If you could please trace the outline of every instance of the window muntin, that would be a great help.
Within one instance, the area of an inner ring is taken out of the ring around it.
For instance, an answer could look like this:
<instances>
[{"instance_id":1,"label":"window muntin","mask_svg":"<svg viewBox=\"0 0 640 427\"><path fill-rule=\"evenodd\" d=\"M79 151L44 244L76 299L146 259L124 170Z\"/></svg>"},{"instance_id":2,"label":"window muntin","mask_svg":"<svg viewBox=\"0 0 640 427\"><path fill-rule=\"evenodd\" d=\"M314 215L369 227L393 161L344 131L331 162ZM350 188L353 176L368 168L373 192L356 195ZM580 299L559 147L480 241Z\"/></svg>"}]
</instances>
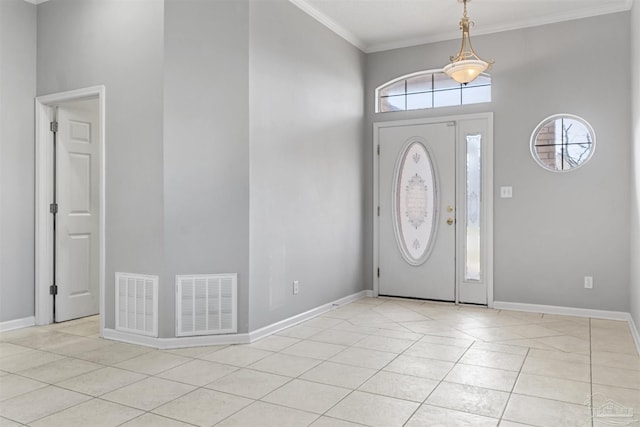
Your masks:
<instances>
[{"instance_id":1,"label":"window muntin","mask_svg":"<svg viewBox=\"0 0 640 427\"><path fill-rule=\"evenodd\" d=\"M532 155L538 164L548 170L558 172L565 172L579 167L588 161L593 154L595 147L595 134L591 126L583 119L577 116L566 114L557 114L544 119L536 128L532 134L530 145Z\"/></svg>"},{"instance_id":2,"label":"window muntin","mask_svg":"<svg viewBox=\"0 0 640 427\"><path fill-rule=\"evenodd\" d=\"M484 73L467 85L459 84L439 70L416 73L400 77L384 84L376 89L376 112L404 111L429 108L464 105L491 101L491 77Z\"/></svg>"}]
</instances>

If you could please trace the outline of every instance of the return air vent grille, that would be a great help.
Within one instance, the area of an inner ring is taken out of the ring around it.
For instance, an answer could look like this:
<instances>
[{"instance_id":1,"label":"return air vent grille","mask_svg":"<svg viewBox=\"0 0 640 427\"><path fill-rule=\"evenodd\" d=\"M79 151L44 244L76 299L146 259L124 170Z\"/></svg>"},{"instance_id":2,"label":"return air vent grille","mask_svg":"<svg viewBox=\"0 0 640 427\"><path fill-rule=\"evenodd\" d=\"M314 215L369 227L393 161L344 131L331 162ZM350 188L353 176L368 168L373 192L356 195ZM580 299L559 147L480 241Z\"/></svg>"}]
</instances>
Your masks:
<instances>
[{"instance_id":1,"label":"return air vent grille","mask_svg":"<svg viewBox=\"0 0 640 427\"><path fill-rule=\"evenodd\" d=\"M116 273L115 286L116 284L116 330L138 334L156 337L158 336L158 286L159 281L158 276L153 276L125 273Z\"/></svg>"},{"instance_id":2,"label":"return air vent grille","mask_svg":"<svg viewBox=\"0 0 640 427\"><path fill-rule=\"evenodd\" d=\"M190 275L184 275L176 276L176 289L177 295L176 302L177 336L209 335L235 333L237 332L237 274Z\"/></svg>"}]
</instances>

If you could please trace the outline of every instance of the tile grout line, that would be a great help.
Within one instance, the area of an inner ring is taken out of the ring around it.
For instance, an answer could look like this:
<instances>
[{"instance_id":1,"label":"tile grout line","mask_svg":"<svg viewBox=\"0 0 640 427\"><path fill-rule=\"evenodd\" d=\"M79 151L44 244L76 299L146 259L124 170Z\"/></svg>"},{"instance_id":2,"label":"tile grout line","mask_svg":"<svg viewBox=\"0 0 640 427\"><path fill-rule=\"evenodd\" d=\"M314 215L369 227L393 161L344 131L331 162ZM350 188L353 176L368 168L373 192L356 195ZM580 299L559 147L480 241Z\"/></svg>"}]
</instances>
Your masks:
<instances>
[{"instance_id":1,"label":"tile grout line","mask_svg":"<svg viewBox=\"0 0 640 427\"><path fill-rule=\"evenodd\" d=\"M184 357L186 360L178 365L162 370L152 375L139 372L133 371L112 365L105 365L104 363L94 362L90 360L81 359L75 355L68 355L55 353L51 351L38 348L27 347L20 344L15 344L9 341L6 341L7 343L21 346L28 349L45 353L50 353L60 357L60 359L35 366L22 370L23 371L36 368L50 364L55 364L61 360L70 359L75 359L103 366L99 367L94 370L83 373L60 381L61 382L94 372L101 369L107 368L120 369L127 372L131 372L144 375L146 377L139 380L102 394L101 396L95 396L73 390L72 391L89 396L88 400L76 404L62 410L51 413L44 417L44 418L75 407L96 399L120 405L118 402L112 402L102 398L106 394L127 386L144 380L150 378L157 378L163 380L173 381L177 383L187 384L188 385L194 387L194 389L167 402L163 403L148 411L142 410L143 413L131 419L135 419L144 415L144 413L156 414L150 412L160 407L176 400L188 394L198 390L212 390L212 389L207 388L208 385L218 380L234 373L241 369L256 370L249 365L245 366L233 366L236 370L213 380L212 382L202 386L194 385L196 384L183 383L180 381L176 381L168 379L162 378L158 376L168 371L184 365L192 361L199 360L214 363L219 363L226 366L227 364L199 358L205 355L191 356L192 355L187 356L179 354L174 354L177 356ZM414 342L408 348L403 350L401 353L387 352L395 355L392 359L383 366L373 371L373 373L365 380L354 388L352 389L346 387L333 385L334 384L317 383L341 388L351 391L330 408L317 417L311 422L314 423L321 417L325 416L330 410L356 391L360 391L363 393L376 396L389 397L397 400L401 400L414 403L418 403L418 408L410 415L405 424L415 416L417 410L423 405L424 405L429 398L441 383L445 382L446 378L454 368L460 365L471 366L476 366L490 369L494 369L509 372L514 372L499 368L493 368L489 366L475 365L469 365L461 362L462 358L469 352L467 351L474 349L474 347L479 341L474 339L466 348L460 357L453 363L451 368L444 374L443 378L438 381L436 385L422 402L422 403L412 400L395 397L391 395L380 394L373 392L358 390L364 384L369 381L375 376L383 372L393 372L391 371L383 371L387 367L401 356L408 350L416 344L422 341L426 337L431 337L448 338L438 335L434 335L415 332L401 324L403 322L395 322L390 318L383 316L387 318L389 323L397 324L410 331L410 333L420 337L419 339L415 340L404 338L399 338L396 336L388 336L380 335L386 338L404 340ZM347 366L354 366L346 363L329 361L329 359L317 359L319 363L301 373L295 377L289 377L288 381L275 389L265 394L265 395L258 399L249 398L250 403L227 417L227 418L241 411L258 401L265 402L260 400L274 391L279 389L287 384L291 383L295 379L316 383L317 381L302 379L301 376L323 363L329 362ZM593 407L593 342L592 332L593 332L591 319L588 319L589 337L589 353L590 375L590 383L591 397L590 395L591 403L591 407ZM503 421L503 417L510 400L514 394L514 391L519 379L521 376L523 367L530 355L533 348L521 346L527 349L517 375L509 393L509 397L500 417L499 422ZM371 327L371 329L377 329L377 332L368 333L358 332L365 336L360 338L355 342L351 344L338 344L346 347L343 351L349 348L378 351L380 350L369 349L362 347L355 346L363 340L367 339L367 337L378 336L380 329ZM373 305L369 307L363 312L358 313L353 316L354 317L364 314L367 312L375 312L375 308L379 307L383 304ZM9 372L8 374L23 378L27 378L31 380L35 380L33 378L27 377L16 372ZM296 344L296 343L287 346L277 351L267 350L273 354L277 354L290 347ZM44 386L48 386L64 388L55 384L40 381L36 379L35 381L41 382ZM490 348L492 349L481 349L487 352L492 352L510 354L510 353ZM297 342L307 341L308 342L317 342L312 339L315 335L301 339ZM301 409L293 406L289 407L289 406L273 403L268 403L286 408L292 408L295 410L301 410ZM399 372L396 374L416 378L424 378L415 375L405 374ZM509 346L509 343L501 342L488 342L492 344ZM142 353L144 354L137 355L123 361L117 363L121 363L134 358L142 356L148 352ZM153 349L149 349L150 352L157 352L160 354L166 353L164 351ZM417 356L415 358L427 360L440 361L439 359L424 358ZM349 320L344 321L347 322L355 327L362 326L364 329L364 326L353 323ZM332 327L324 328L323 331L340 330ZM566 351L558 349L554 349L552 350L570 354L574 352ZM53 330L51 332L60 333L70 335L77 335L64 332L60 332L57 330ZM234 395L233 393L229 393L222 391L214 390L215 391L223 394ZM405 333L394 329L387 329L391 333L392 332ZM507 328L510 326L491 326L489 327L502 328ZM473 413L458 409L455 411L459 411L470 414L475 414ZM78 335L76 336L92 339L96 339L92 337ZM315 415L319 415L317 413L313 413L302 409L302 411ZM402 306L402 308L412 311L415 311L410 308ZM564 334L572 337L572 334L566 333ZM593 418L591 418L591 424L595 423L594 422ZM237 395L246 399L248 398L245 396ZM136 408L130 407L139 411L141 408ZM323 343L325 344L331 344L336 345L336 343ZM439 343L431 343L427 342L426 344L437 344ZM125 424L132 420L124 421ZM212 354L216 351L214 351L206 354ZM170 419L174 419L172 417L165 417ZM47 331L43 331L44 334L50 331ZM466 316L472 318L476 316ZM451 408L446 408L450 410L455 410ZM464 331L460 332L466 335ZM322 340L318 342L323 344ZM19 396L13 396L11 399ZM339 419L340 418L332 417L331 418ZM295 356L298 357L306 357L304 356ZM498 314L502 313L498 310ZM456 330L461 331L457 327ZM558 399L550 399L556 401ZM163 417L165 415L158 415ZM457 311L463 311L462 309ZM466 315L468 313L462 313ZM437 322L439 320L433 320ZM242 348L242 345L238 346ZM263 372L262 370L257 372ZM18 395L22 397L22 394ZM562 399L560 402L564 402ZM128 405L122 405L126 407ZM187 423L181 420L179 421ZM456 346L451 346L454 347L460 347ZM592 409L592 415L593 413L593 408ZM218 421L222 422L223 420ZM439 344L443 345L447 344ZM259 362L257 361L253 363Z\"/></svg>"},{"instance_id":2,"label":"tile grout line","mask_svg":"<svg viewBox=\"0 0 640 427\"><path fill-rule=\"evenodd\" d=\"M387 366L393 361L397 359L401 355L396 353L396 356L379 369L360 384L354 388L341 399L339 400L333 405L323 412L322 416L326 416L326 414L354 393L360 387L372 378L381 372ZM334 416L333 418L349 422L352 420L346 420L342 418L338 418ZM344 349L344 350L336 354L337 355L348 349ZM361 338L363 339L356 341L359 342L366 338L366 337ZM354 346L353 345L348 347L350 348Z\"/></svg>"},{"instance_id":3,"label":"tile grout line","mask_svg":"<svg viewBox=\"0 0 640 427\"><path fill-rule=\"evenodd\" d=\"M323 412L320 417L324 416L335 407L350 396L356 391L376 396L391 397L359 390L360 387L372 378L380 373L390 364L406 351L420 340L415 340L411 346L404 350L400 353L386 352L386 353L395 354L395 357L394 357L381 367L377 369L375 373L374 373L361 383L354 388L349 391L344 397L339 400L334 404ZM370 334L358 340L354 343L350 345L346 346L347 347L335 355L331 356L333 357L351 348L361 349L366 350L372 350L367 348L357 347L354 345L358 343L371 336L378 336L374 334ZM329 362L329 359L325 359L319 364L309 369L295 378L300 378L300 376L314 368L319 365L325 362ZM348 366L354 366L345 363L335 362L330 362ZM417 403L417 402L404 399L395 398L401 400L413 403ZM315 381L300 379L302 381L308 381L316 383ZM340 418L332 417L333 418L340 419L345 421L352 422L349 420L345 420ZM407 420L407 421L413 416L413 412ZM398 323L390 319L388 320L394 323ZM319 383L318 384L327 385L329 384ZM331 385L329 386L336 387L340 386ZM371 307L369 311L374 311ZM344 387L340 387L348 390L350 390ZM310 340L311 337L306 339ZM358 324L353 326L359 326ZM420 403L418 407L420 407ZM318 420L316 419L314 422ZM413 331L410 332L414 333Z\"/></svg>"},{"instance_id":4,"label":"tile grout line","mask_svg":"<svg viewBox=\"0 0 640 427\"><path fill-rule=\"evenodd\" d=\"M297 379L301 381L307 381L323 385L327 385L329 384L320 383L313 381L307 380L300 378L303 375L318 366L325 362L329 361L329 359L321 359L320 363L317 364L305 370L295 377L290 377L290 380L278 387L265 394L265 395L254 401L274 405L296 410L303 410L299 408L292 408L288 406L280 404L269 402L262 400L265 397L276 391L281 389L292 382ZM321 414L313 413L315 412L304 411L318 416L313 420L312 424L316 422L320 418L328 413L328 412L353 393L357 389L348 389L344 387L340 387L350 391L343 398L339 400L333 405L326 410ZM310 338L326 330L332 329L331 327L305 338L298 338L301 340L297 343L291 344L293 345L297 344L304 341L310 341L314 342ZM357 387L359 387L382 370L379 369L361 384ZM354 346L350 345L344 349L330 357L335 357L336 355L341 353ZM289 355L286 353L280 353L287 348L279 350L276 354L282 354ZM356 341L356 343L363 340L368 337L366 336ZM234 415L235 413L225 418L225 420ZM302 356L291 355L289 356L302 357L306 356ZM330 386L335 387L339 387L331 384ZM347 366L351 366L352 365L343 364ZM367 336L373 336L372 334ZM223 422L224 420L219 421ZM288 348L292 346L286 347Z\"/></svg>"},{"instance_id":5,"label":"tile grout line","mask_svg":"<svg viewBox=\"0 0 640 427\"><path fill-rule=\"evenodd\" d=\"M420 408L426 403L429 398L435 391L444 381L445 379L458 364L459 362L464 356L471 348L476 341L475 339L465 350L459 358L454 362L452 367L444 374L441 380L439 380L435 387L431 391L418 407L411 415L403 425L404 426L412 419ZM444 408L450 410L453 408ZM438 406L437 404L433 406ZM467 411L461 411L466 412Z\"/></svg>"},{"instance_id":6,"label":"tile grout line","mask_svg":"<svg viewBox=\"0 0 640 427\"><path fill-rule=\"evenodd\" d=\"M156 417L164 418L178 422L183 423L190 426L199 427L196 425L183 420L180 420L162 415L160 415L147 411L143 411L143 413L138 415L135 417L125 421L117 425L116 427L119 427L142 417L148 414L149 415L158 416Z\"/></svg>"},{"instance_id":7,"label":"tile grout line","mask_svg":"<svg viewBox=\"0 0 640 427\"><path fill-rule=\"evenodd\" d=\"M511 390L509 393L509 395L501 414L499 418L499 423L503 422L503 418L512 396L523 369L525 363L529 355L531 348L528 348L527 352L524 357L517 375Z\"/></svg>"},{"instance_id":8,"label":"tile grout line","mask_svg":"<svg viewBox=\"0 0 640 427\"><path fill-rule=\"evenodd\" d=\"M376 396L390 397L391 396L386 396L375 393L371 393L364 391L359 390L360 386L361 387L374 377L380 373L384 371L384 369L392 363L422 339L422 338L414 341L410 346L405 349L400 353L396 353L396 356L379 369L372 375L355 388L349 393L337 402L322 415L324 415L339 404L348 397L352 395L356 391L358 391ZM423 402L418 404L418 406L411 414L403 424L403 425L410 421L414 415L420 408L424 402L429 396L423 400ZM408 327L403 326L403 328L410 332L415 334L417 332L411 331ZM404 399L399 399L413 403L417 403L417 402ZM356 344L361 341L365 339L366 337L361 340L357 340ZM417 334L422 336L424 339L424 334ZM399 323L397 322L391 321L394 323ZM350 420L344 420L350 422ZM371 336L376 336L375 334ZM386 372L391 372L390 370Z\"/></svg>"},{"instance_id":9,"label":"tile grout line","mask_svg":"<svg viewBox=\"0 0 640 427\"><path fill-rule=\"evenodd\" d=\"M114 366L105 365L103 368L99 368L95 370L84 373L61 381L62 382L90 373L94 372L98 370L110 367L116 369L120 369L124 371L142 375L146 377L141 379L114 389L102 394L98 396L94 396L83 392L63 387L56 384L42 382L48 386L50 386L59 388L90 397L90 399L84 401L63 409L50 413L43 417L30 421L33 422L48 417L72 408L93 400L99 400L131 408L136 410L143 411L143 413L151 413L155 415L152 411L166 404L204 387L198 386L193 384L183 383L178 381L174 381L159 377L157 375L167 371L178 367L197 359L186 356L181 357L186 357L193 360L186 361L180 364L159 372L155 374L149 374L125 369L121 368L117 368ZM103 398L105 395L149 379L150 378L154 378L162 380L175 382L181 384L192 386L196 388L178 396L173 399L148 410L143 409L118 402L113 401ZM135 356L128 360L147 354L153 351L161 351L156 349L149 352L146 352L141 355ZM32 378L21 376L24 378ZM166 418L174 419L170 417L166 417ZM48 363L54 363L55 361ZM70 356L69 358L74 358ZM129 421L128 419L125 423ZM139 415L142 416L143 414Z\"/></svg>"},{"instance_id":10,"label":"tile grout line","mask_svg":"<svg viewBox=\"0 0 640 427\"><path fill-rule=\"evenodd\" d=\"M295 380L306 381L322 385L328 385L333 387L344 388L345 390L349 390L348 388L327 384L301 378L301 376L322 364L329 361L329 359L315 359L304 356L292 355L281 352L291 347L290 345L273 354L280 354L289 356L300 357L315 360L319 360L321 362L305 370L296 376L294 377L290 377L289 381L270 391L263 396L255 400L255 401L287 408L306 412L312 414L319 416L311 423L315 423L319 418L323 416L335 406L347 397L352 394L355 389L351 389L345 396L321 414L319 414L298 408L292 408L288 406L276 403L264 401L264 398L274 392L281 389ZM298 344L301 342L308 341L316 342L309 339L316 334L315 334L307 338L302 338L296 343L292 344L292 346ZM345 346L346 348L331 356L331 358L353 346ZM287 375L277 374L270 372L266 373L288 377ZM367 337L364 337L356 342L358 342ZM225 418L226 419L232 416L231 414L230 416ZM267 372L265 371L257 371L260 372ZM325 344L331 344L330 342ZM370 378L376 374L373 374ZM317 333L324 332L322 331ZM328 328L327 330L332 328ZM348 366L352 365L345 365Z\"/></svg>"},{"instance_id":11,"label":"tile grout line","mask_svg":"<svg viewBox=\"0 0 640 427\"><path fill-rule=\"evenodd\" d=\"M245 396L238 396L243 398L252 400L252 402L233 412L225 417L224 417L214 424L213 423L214 426L219 424L232 417L238 413L253 405L257 402L263 402L259 399L252 399L248 398ZM233 396L237 396L236 395L215 390L211 390L220 393L228 394ZM287 382L288 383L291 381ZM212 389L207 389L210 390ZM178 420L181 421L183 420Z\"/></svg>"},{"instance_id":12,"label":"tile grout line","mask_svg":"<svg viewBox=\"0 0 640 427\"><path fill-rule=\"evenodd\" d=\"M38 365L35 365L25 369L15 372L9 372L15 375L18 375L24 378L35 379L20 374L20 372L26 371L30 369L38 368L52 363L56 363L62 360L67 359L71 359L78 360L95 364L103 366L101 368L96 368L95 370L86 372L63 380L64 381L101 369L105 367L112 367L116 368L116 364L112 365L107 365L103 363L88 360L77 357L80 353L76 355L67 355L58 353L40 348L28 347L24 346L22 347L28 348L34 351L37 351L62 357L59 359L55 360ZM119 364L125 362L152 352L158 350L150 349L150 350L138 355L135 355L130 358L117 362ZM118 367L117 369L127 370L126 371L139 373L139 372L126 369ZM101 338L97 339L105 340ZM16 345L21 345L19 344L13 344Z\"/></svg>"},{"instance_id":13,"label":"tile grout line","mask_svg":"<svg viewBox=\"0 0 640 427\"><path fill-rule=\"evenodd\" d=\"M88 399L83 401L64 408L55 411L47 414L41 417L31 420L27 423L24 423L24 425L27 425L38 421L48 417L62 412L90 401L94 399L96 399L92 396L88 396L91 397ZM17 422L21 425L23 425L23 423L21 422ZM47 385L55 387L54 385L50 384ZM79 393L87 396L89 395L87 395L83 393Z\"/></svg>"}]
</instances>

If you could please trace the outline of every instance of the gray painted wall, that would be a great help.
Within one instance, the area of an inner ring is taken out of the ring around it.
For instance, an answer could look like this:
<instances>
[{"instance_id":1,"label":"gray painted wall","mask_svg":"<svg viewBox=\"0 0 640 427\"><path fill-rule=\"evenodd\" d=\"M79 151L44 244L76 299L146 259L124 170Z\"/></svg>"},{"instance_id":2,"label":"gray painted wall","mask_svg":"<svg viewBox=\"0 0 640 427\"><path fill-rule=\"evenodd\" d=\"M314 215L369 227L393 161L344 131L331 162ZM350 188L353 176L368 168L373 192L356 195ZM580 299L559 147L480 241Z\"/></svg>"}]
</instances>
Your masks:
<instances>
[{"instance_id":1,"label":"gray painted wall","mask_svg":"<svg viewBox=\"0 0 640 427\"><path fill-rule=\"evenodd\" d=\"M42 95L97 85L106 85L106 289L106 326L114 329L114 273L118 271L146 274L157 274L163 270L163 229L164 225L163 180L163 0L129 1L107 0L50 0L38 6L37 94Z\"/></svg>"},{"instance_id":2,"label":"gray painted wall","mask_svg":"<svg viewBox=\"0 0 640 427\"><path fill-rule=\"evenodd\" d=\"M114 271L160 274L160 337L174 336L173 277L177 274L239 272L239 331L244 332L362 290L362 187L363 54L286 1L270 2L147 1L143 2L91 1L80 3L64 0L53 0L39 6L38 95L100 84L107 86L107 284L112 283ZM253 232L251 253L259 279L251 283L251 326L249 320L249 231ZM290 291L292 279L301 280L301 295L290 301L281 291ZM113 327L113 293L108 285L107 302L107 327ZM263 280L279 267L276 287ZM288 259L269 256L289 251ZM326 99L326 93L336 93L335 99ZM249 192L249 178L255 188ZM280 173L289 167L291 174Z\"/></svg>"},{"instance_id":3,"label":"gray painted wall","mask_svg":"<svg viewBox=\"0 0 640 427\"><path fill-rule=\"evenodd\" d=\"M363 76L364 54L287 1L251 2L250 63L251 212L250 217L251 243L250 330L256 329L364 289L362 278L363 258L363 138ZM291 287L294 280L300 280L300 293L294 296Z\"/></svg>"},{"instance_id":4,"label":"gray painted wall","mask_svg":"<svg viewBox=\"0 0 640 427\"><path fill-rule=\"evenodd\" d=\"M373 89L391 79L410 72L443 67L450 56L459 50L459 40L375 53L367 56L366 109L367 113L365 158L371 180L371 157L372 122L488 111L494 111L494 174L496 195L500 186L513 185L513 199L495 199L495 259L494 300L610 310L628 311L629 255L629 183L630 179L629 142L630 23L628 12L476 37L473 37L474 47L481 56L497 59L493 72L493 103L401 113L374 114ZM562 112L577 114L591 123L597 135L597 147L594 157L587 165L571 173L559 174L545 171L536 164L529 153L529 138L536 125L547 116ZM371 283L371 238L367 232L367 282ZM584 290L582 280L585 275L594 276L594 290ZM371 204L372 185L369 181L366 206ZM372 212L367 210L366 226L371 230ZM616 64L616 74L612 77L609 64Z\"/></svg>"},{"instance_id":5,"label":"gray painted wall","mask_svg":"<svg viewBox=\"0 0 640 427\"><path fill-rule=\"evenodd\" d=\"M36 6L21 0L1 0L0 5L0 322L34 316L34 174L34 100L36 85Z\"/></svg>"},{"instance_id":6,"label":"gray painted wall","mask_svg":"<svg viewBox=\"0 0 640 427\"><path fill-rule=\"evenodd\" d=\"M631 251L630 303L631 313L636 325L637 330L640 331L640 4L636 0L632 5L631 20L631 82L632 112L631 121L632 155L631 198L631 227L630 231Z\"/></svg>"},{"instance_id":7,"label":"gray painted wall","mask_svg":"<svg viewBox=\"0 0 640 427\"><path fill-rule=\"evenodd\" d=\"M168 337L174 333L174 302L173 281L176 274L238 273L239 332L247 332L249 281L249 102L248 85L249 63L249 1L170 0L165 2L164 158L165 212L165 281L161 328Z\"/></svg>"},{"instance_id":8,"label":"gray painted wall","mask_svg":"<svg viewBox=\"0 0 640 427\"><path fill-rule=\"evenodd\" d=\"M118 271L161 274L161 336L173 336L173 274L236 270L240 275L240 330L252 330L371 286L372 122L487 111L495 112L495 185L513 185L514 199L495 201L495 300L631 311L640 323L640 166L640 110L638 50L638 4L633 7L631 32L628 12L473 38L480 54L495 58L493 104L374 116L373 89L387 80L412 71L440 67L459 47L458 40L372 54L366 56L286 1L254 2L167 1L157 0L125 2L114 0L50 0L37 7L37 95L103 84L107 87L107 327L113 327L113 274ZM20 0L2 0L0 19L0 138L0 321L33 316L33 108L35 61L36 7ZM542 118L557 112L575 113L592 122L599 140L593 161L576 172L559 176L540 169L529 156L529 133ZM582 289L582 275L596 278L593 291ZM610 63L619 64L619 75L605 81ZM629 169L629 140L634 142L633 180ZM291 294L291 281L300 279L300 295ZM229 211L219 210L219 198L232 207ZM566 69L581 70L577 76L568 76ZM5 210L9 201L21 210ZM182 203L189 203L195 210L184 210ZM633 100L631 127L628 113ZM27 183L17 190L13 182Z\"/></svg>"}]
</instances>

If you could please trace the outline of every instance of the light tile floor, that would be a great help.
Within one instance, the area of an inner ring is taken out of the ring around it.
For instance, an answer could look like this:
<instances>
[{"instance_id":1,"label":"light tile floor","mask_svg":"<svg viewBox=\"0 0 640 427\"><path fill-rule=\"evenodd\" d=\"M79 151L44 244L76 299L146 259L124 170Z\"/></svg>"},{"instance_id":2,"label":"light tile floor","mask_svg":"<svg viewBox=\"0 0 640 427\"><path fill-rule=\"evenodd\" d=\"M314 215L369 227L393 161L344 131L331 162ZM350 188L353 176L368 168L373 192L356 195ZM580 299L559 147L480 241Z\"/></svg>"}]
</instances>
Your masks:
<instances>
[{"instance_id":1,"label":"light tile floor","mask_svg":"<svg viewBox=\"0 0 640 427\"><path fill-rule=\"evenodd\" d=\"M627 324L623 322L500 310L416 301L365 298L248 345L199 347L164 351L98 339L98 317L0 334L0 426L214 426L386 426L581 426L640 425L640 359Z\"/></svg>"}]
</instances>

